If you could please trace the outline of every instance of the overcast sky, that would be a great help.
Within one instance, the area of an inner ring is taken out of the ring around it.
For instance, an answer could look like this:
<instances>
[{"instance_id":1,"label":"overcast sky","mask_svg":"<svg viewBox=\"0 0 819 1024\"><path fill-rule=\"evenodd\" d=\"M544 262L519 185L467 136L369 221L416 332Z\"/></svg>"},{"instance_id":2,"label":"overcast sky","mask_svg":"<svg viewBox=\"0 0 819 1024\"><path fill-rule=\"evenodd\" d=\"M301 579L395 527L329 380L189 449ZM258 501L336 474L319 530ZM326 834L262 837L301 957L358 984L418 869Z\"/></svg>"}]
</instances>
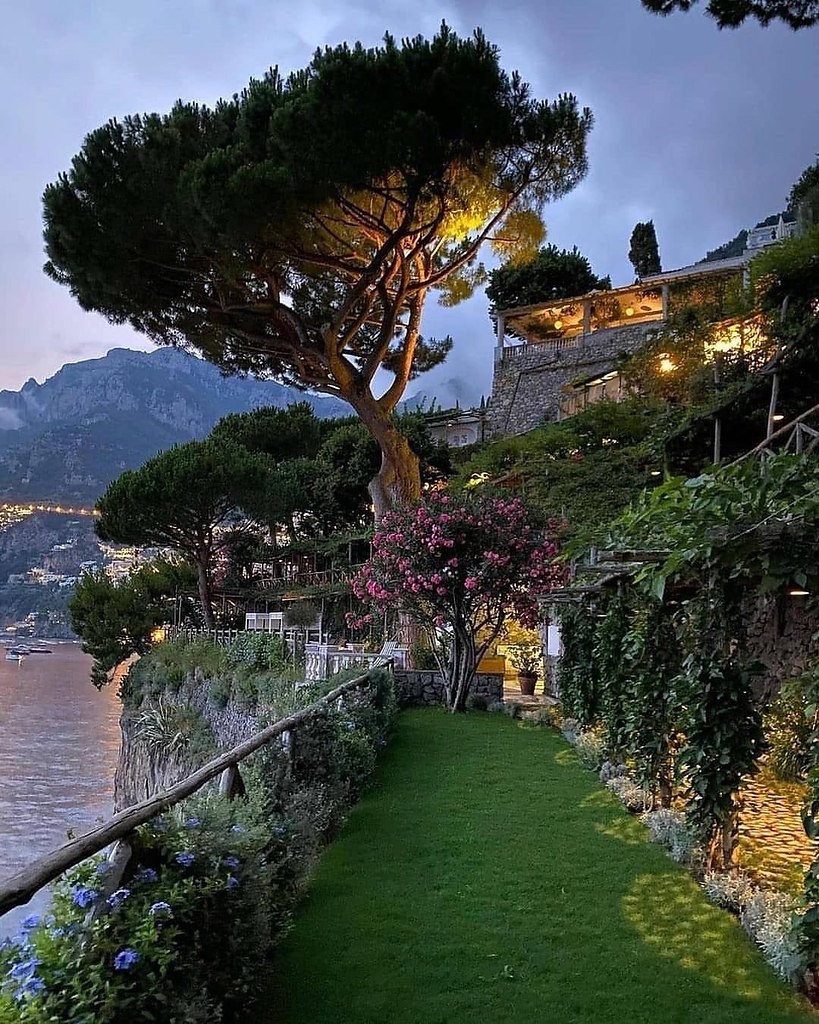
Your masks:
<instances>
[{"instance_id":1,"label":"overcast sky","mask_svg":"<svg viewBox=\"0 0 819 1024\"><path fill-rule=\"evenodd\" d=\"M700 10L664 19L648 14L637 0L449 0L445 3L371 0L32 0L5 6L0 51L0 89L6 100L0 109L0 340L0 387L17 389L29 376L43 381L65 363L98 356L113 347L152 347L128 328L109 326L99 315L83 313L67 292L42 275L41 199L42 187L68 165L86 133L113 116L168 109L177 98L213 103L277 63L283 73L306 64L316 46L359 39L373 45L384 35L433 34L443 18L462 35L479 25L501 49L504 67L519 70L540 98L568 91L593 110L596 122L590 142L590 174L574 193L546 211L549 240L567 248L576 244L615 285L629 281L628 240L635 221L654 218L665 269L693 262L746 226L782 208L790 186L819 150L819 29L796 32L748 24L737 31L720 31ZM493 340L483 293L453 311L429 305L424 330L455 337L455 351L429 382L462 377L471 396L490 390Z\"/></svg>"}]
</instances>

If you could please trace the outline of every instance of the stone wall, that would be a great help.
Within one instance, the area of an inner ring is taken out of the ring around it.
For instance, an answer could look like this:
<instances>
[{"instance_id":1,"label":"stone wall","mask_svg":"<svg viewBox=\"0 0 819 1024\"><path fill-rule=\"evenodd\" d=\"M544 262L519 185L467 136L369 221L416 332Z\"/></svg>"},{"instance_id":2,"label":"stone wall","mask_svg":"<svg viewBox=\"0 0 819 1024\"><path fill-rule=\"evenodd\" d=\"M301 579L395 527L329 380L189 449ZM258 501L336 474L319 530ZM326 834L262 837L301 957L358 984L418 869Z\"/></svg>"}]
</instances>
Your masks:
<instances>
[{"instance_id":1,"label":"stone wall","mask_svg":"<svg viewBox=\"0 0 819 1024\"><path fill-rule=\"evenodd\" d=\"M395 674L395 686L397 699L400 705L440 705L445 703L443 679L438 671L398 670ZM503 675L499 673L478 674L469 695L485 698L489 704L503 699Z\"/></svg>"},{"instance_id":2,"label":"stone wall","mask_svg":"<svg viewBox=\"0 0 819 1024\"><path fill-rule=\"evenodd\" d=\"M807 604L805 599L783 595L779 597L754 598L748 602L745 617L749 652L764 665L766 670L758 685L759 695L765 699L775 696L783 683L799 675L819 659L819 640L813 639L819 628L819 614Z\"/></svg>"},{"instance_id":3,"label":"stone wall","mask_svg":"<svg viewBox=\"0 0 819 1024\"><path fill-rule=\"evenodd\" d=\"M492 394L489 410L487 436L494 437L522 433L532 429L544 422L557 419L564 386L579 378L592 378L615 369L624 358L640 347L649 333L658 329L657 321L596 331L592 334L564 340L496 350Z\"/></svg>"}]
</instances>

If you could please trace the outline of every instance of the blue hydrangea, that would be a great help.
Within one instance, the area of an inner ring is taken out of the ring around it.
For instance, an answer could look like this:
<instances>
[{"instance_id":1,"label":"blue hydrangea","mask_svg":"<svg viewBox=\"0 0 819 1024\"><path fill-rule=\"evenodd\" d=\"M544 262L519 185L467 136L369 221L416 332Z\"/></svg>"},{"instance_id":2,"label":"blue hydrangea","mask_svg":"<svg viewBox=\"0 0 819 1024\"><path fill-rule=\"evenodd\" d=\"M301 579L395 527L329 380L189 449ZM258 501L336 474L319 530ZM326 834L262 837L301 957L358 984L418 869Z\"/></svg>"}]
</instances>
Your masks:
<instances>
[{"instance_id":1,"label":"blue hydrangea","mask_svg":"<svg viewBox=\"0 0 819 1024\"><path fill-rule=\"evenodd\" d=\"M191 866L195 860L195 856L193 853L185 852L176 853L175 859L177 863L185 867Z\"/></svg>"},{"instance_id":2,"label":"blue hydrangea","mask_svg":"<svg viewBox=\"0 0 819 1024\"><path fill-rule=\"evenodd\" d=\"M241 834L246 832L245 827L240 824L235 824L231 826L230 831L234 833L239 833Z\"/></svg>"},{"instance_id":3,"label":"blue hydrangea","mask_svg":"<svg viewBox=\"0 0 819 1024\"><path fill-rule=\"evenodd\" d=\"M135 950L130 948L124 948L115 955L113 963L114 969L120 971L126 971L131 969L140 959L139 953Z\"/></svg>"},{"instance_id":4,"label":"blue hydrangea","mask_svg":"<svg viewBox=\"0 0 819 1024\"><path fill-rule=\"evenodd\" d=\"M131 894L129 889L125 888L120 888L110 895L107 900L108 905L115 908L122 904Z\"/></svg>"},{"instance_id":5,"label":"blue hydrangea","mask_svg":"<svg viewBox=\"0 0 819 1024\"><path fill-rule=\"evenodd\" d=\"M287 833L287 828L283 825L278 825L273 828L274 833L278 836L283 836Z\"/></svg>"},{"instance_id":6,"label":"blue hydrangea","mask_svg":"<svg viewBox=\"0 0 819 1024\"><path fill-rule=\"evenodd\" d=\"M36 972L36 968L42 963L39 959L33 957L28 960L19 963L12 967L9 972L9 976L14 979L21 979L30 977Z\"/></svg>"},{"instance_id":7,"label":"blue hydrangea","mask_svg":"<svg viewBox=\"0 0 819 1024\"><path fill-rule=\"evenodd\" d=\"M73 896L72 896L74 904L82 909L89 907L97 900L100 894L97 890L88 887L76 886L72 890Z\"/></svg>"},{"instance_id":8,"label":"blue hydrangea","mask_svg":"<svg viewBox=\"0 0 819 1024\"><path fill-rule=\"evenodd\" d=\"M21 1002L27 998L33 998L45 991L46 987L42 979L35 975L31 975L17 987L13 994L16 1001Z\"/></svg>"},{"instance_id":9,"label":"blue hydrangea","mask_svg":"<svg viewBox=\"0 0 819 1024\"><path fill-rule=\"evenodd\" d=\"M198 827L201 823L200 818L192 817L187 819L185 823L185 827L190 828L194 828Z\"/></svg>"},{"instance_id":10,"label":"blue hydrangea","mask_svg":"<svg viewBox=\"0 0 819 1024\"><path fill-rule=\"evenodd\" d=\"M356 723L353 721L348 721L346 724L346 728L347 728L349 732L356 729Z\"/></svg>"},{"instance_id":11,"label":"blue hydrangea","mask_svg":"<svg viewBox=\"0 0 819 1024\"><path fill-rule=\"evenodd\" d=\"M104 859L98 863L96 867L95 872L98 876L103 876L110 871L112 866L108 860Z\"/></svg>"},{"instance_id":12,"label":"blue hydrangea","mask_svg":"<svg viewBox=\"0 0 819 1024\"><path fill-rule=\"evenodd\" d=\"M222 858L222 863L227 867L232 870L238 869L241 863L240 859L233 855L228 855Z\"/></svg>"},{"instance_id":13,"label":"blue hydrangea","mask_svg":"<svg viewBox=\"0 0 819 1024\"><path fill-rule=\"evenodd\" d=\"M233 875L229 875L226 882L226 888L232 891L238 888L240 884L239 880Z\"/></svg>"},{"instance_id":14,"label":"blue hydrangea","mask_svg":"<svg viewBox=\"0 0 819 1024\"><path fill-rule=\"evenodd\" d=\"M150 907L149 912L150 915L156 917L172 917L172 908L166 901L160 901L155 903Z\"/></svg>"},{"instance_id":15,"label":"blue hydrangea","mask_svg":"<svg viewBox=\"0 0 819 1024\"><path fill-rule=\"evenodd\" d=\"M27 931L35 928L39 926L41 922L39 915L33 914L24 918L21 925L24 931Z\"/></svg>"},{"instance_id":16,"label":"blue hydrangea","mask_svg":"<svg viewBox=\"0 0 819 1024\"><path fill-rule=\"evenodd\" d=\"M140 883L154 883L158 881L158 873L152 868L142 868L134 877L134 881Z\"/></svg>"}]
</instances>

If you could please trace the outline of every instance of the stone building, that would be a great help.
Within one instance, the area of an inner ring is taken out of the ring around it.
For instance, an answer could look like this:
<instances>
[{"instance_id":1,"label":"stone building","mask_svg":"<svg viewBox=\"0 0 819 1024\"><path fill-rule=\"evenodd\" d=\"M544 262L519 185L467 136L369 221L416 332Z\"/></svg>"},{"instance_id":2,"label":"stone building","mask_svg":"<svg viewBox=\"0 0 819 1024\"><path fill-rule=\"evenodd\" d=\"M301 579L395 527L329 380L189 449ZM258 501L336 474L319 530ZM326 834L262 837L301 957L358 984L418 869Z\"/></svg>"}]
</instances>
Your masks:
<instances>
[{"instance_id":1,"label":"stone building","mask_svg":"<svg viewBox=\"0 0 819 1024\"><path fill-rule=\"evenodd\" d=\"M728 288L742 281L749 260L764 247L791 235L795 224L781 220L779 224L749 231L746 251L738 256L697 264L647 277L633 285L499 311L496 315L497 329L492 393L487 424L487 436L495 437L526 432L547 421L562 419L603 398L619 400L625 395L618 367L681 305L690 303L699 288Z\"/></svg>"}]
</instances>

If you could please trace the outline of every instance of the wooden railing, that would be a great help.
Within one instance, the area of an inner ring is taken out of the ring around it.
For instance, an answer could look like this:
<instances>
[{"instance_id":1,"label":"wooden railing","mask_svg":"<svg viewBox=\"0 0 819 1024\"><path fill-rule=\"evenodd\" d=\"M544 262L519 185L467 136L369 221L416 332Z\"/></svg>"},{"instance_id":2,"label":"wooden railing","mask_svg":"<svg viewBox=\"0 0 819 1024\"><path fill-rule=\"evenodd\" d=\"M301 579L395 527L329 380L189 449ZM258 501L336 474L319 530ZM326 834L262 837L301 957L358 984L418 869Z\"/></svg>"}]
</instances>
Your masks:
<instances>
[{"instance_id":1,"label":"wooden railing","mask_svg":"<svg viewBox=\"0 0 819 1024\"><path fill-rule=\"evenodd\" d=\"M300 587L342 585L349 583L350 579L360 568L360 564L341 566L323 570L311 570L293 573L287 576L279 576L261 577L256 581L259 588L264 589L282 589L290 587Z\"/></svg>"},{"instance_id":2,"label":"wooden railing","mask_svg":"<svg viewBox=\"0 0 819 1024\"><path fill-rule=\"evenodd\" d=\"M816 404L775 431L761 443L735 461L734 465L750 457L764 457L772 455L779 451L792 451L796 454L814 453L819 445L819 431L809 426L805 421L814 417L819 418L819 404Z\"/></svg>"},{"instance_id":3,"label":"wooden railing","mask_svg":"<svg viewBox=\"0 0 819 1024\"><path fill-rule=\"evenodd\" d=\"M242 788L238 766L246 758L273 740L301 726L313 716L351 692L367 684L370 677L366 674L337 687L312 704L268 726L247 740L213 759L193 773L168 789L122 811L90 831L66 843L30 864L0 885L0 916L28 902L34 894L71 868L114 844L108 858L111 868L105 875L105 885L96 902L100 906L119 885L132 853L128 839L135 829L194 794L215 778L220 777L219 792L229 799Z\"/></svg>"}]
</instances>

